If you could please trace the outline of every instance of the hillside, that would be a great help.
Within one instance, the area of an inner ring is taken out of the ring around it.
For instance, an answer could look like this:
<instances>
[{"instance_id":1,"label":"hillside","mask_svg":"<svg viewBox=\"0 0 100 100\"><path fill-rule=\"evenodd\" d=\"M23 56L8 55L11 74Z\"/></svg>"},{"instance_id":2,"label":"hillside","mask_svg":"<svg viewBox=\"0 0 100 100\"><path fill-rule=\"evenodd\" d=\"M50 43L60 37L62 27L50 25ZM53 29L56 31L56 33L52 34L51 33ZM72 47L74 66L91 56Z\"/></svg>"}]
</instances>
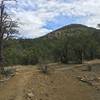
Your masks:
<instances>
[{"instance_id":1,"label":"hillside","mask_svg":"<svg viewBox=\"0 0 100 100\"><path fill-rule=\"evenodd\" d=\"M53 37L57 37L55 38L68 35L72 34L77 35L78 35L79 32L82 32L82 34L94 34L92 33L98 34L99 38L100 36L98 33L100 32L100 30L98 29L97 29L90 27L80 24L69 24L71 25L64 26L54 31L47 34L46 36L52 38Z\"/></svg>"},{"instance_id":2,"label":"hillside","mask_svg":"<svg viewBox=\"0 0 100 100\"><path fill-rule=\"evenodd\" d=\"M42 37L34 39L16 39L18 40L12 39L5 41L5 60L6 64L10 65L13 64L25 64L23 65L30 64L36 64L40 62L44 63L47 62L56 62L71 63L69 62L78 63L82 63L82 59L87 60L95 59L96 58L100 58L100 30L82 25L78 24L70 24L72 25L68 25L54 31Z\"/></svg>"}]
</instances>

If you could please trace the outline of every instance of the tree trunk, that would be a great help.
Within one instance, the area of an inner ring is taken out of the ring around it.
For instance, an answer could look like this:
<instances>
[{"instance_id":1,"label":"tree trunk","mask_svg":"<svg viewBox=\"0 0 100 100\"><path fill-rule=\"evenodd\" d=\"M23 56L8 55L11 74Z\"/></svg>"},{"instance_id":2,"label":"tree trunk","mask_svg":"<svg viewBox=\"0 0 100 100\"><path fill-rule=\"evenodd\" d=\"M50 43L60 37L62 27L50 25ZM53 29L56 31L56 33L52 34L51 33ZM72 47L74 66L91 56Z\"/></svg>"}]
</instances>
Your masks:
<instances>
[{"instance_id":1,"label":"tree trunk","mask_svg":"<svg viewBox=\"0 0 100 100\"><path fill-rule=\"evenodd\" d=\"M79 63L82 64L83 62L83 58L84 56L82 48L80 51L79 49Z\"/></svg>"},{"instance_id":2,"label":"tree trunk","mask_svg":"<svg viewBox=\"0 0 100 100\"><path fill-rule=\"evenodd\" d=\"M1 1L1 5L0 6L1 6L0 11L1 9L0 14L1 14L0 17L0 71L1 73L4 69L4 65L3 67L4 64L3 59L3 27L2 29L3 21L3 17L4 9L5 7L3 3L5 2L3 1Z\"/></svg>"},{"instance_id":3,"label":"tree trunk","mask_svg":"<svg viewBox=\"0 0 100 100\"><path fill-rule=\"evenodd\" d=\"M90 60L93 60L95 57L95 53L94 55L95 50L91 49L90 54Z\"/></svg>"},{"instance_id":4,"label":"tree trunk","mask_svg":"<svg viewBox=\"0 0 100 100\"><path fill-rule=\"evenodd\" d=\"M81 61L83 65L84 58L84 54L82 49L81 52Z\"/></svg>"},{"instance_id":5,"label":"tree trunk","mask_svg":"<svg viewBox=\"0 0 100 100\"><path fill-rule=\"evenodd\" d=\"M4 64L3 53L3 41L4 40L0 39L0 70L1 72L4 68Z\"/></svg>"}]
</instances>

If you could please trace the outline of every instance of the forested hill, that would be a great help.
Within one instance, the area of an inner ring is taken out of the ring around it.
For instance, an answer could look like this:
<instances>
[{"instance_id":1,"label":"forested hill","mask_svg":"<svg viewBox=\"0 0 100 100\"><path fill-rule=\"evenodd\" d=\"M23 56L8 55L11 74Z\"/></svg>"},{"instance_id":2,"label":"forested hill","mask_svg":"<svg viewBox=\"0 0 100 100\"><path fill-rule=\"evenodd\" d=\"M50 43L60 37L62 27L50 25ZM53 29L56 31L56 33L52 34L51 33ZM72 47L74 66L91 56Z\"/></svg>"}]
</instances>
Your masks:
<instances>
[{"instance_id":1,"label":"forested hill","mask_svg":"<svg viewBox=\"0 0 100 100\"><path fill-rule=\"evenodd\" d=\"M35 39L20 39L14 40L16 39L10 39L6 41L5 42L5 64L9 65L16 64L36 64L40 62L44 63L45 62L54 62L71 63L82 63L83 60L89 60L97 58L100 58L100 30L82 25L78 24L70 24L72 25L65 26L46 35L42 37Z\"/></svg>"},{"instance_id":2,"label":"forested hill","mask_svg":"<svg viewBox=\"0 0 100 100\"><path fill-rule=\"evenodd\" d=\"M53 38L51 37L55 38L53 37L58 38L63 37L69 35L76 35L76 36L80 34L92 34L97 33L94 35L99 35L100 38L100 34L98 34L100 31L99 29L97 29L90 27L80 24L71 24L66 26L65 26L58 29L52 32L47 34L46 37Z\"/></svg>"}]
</instances>

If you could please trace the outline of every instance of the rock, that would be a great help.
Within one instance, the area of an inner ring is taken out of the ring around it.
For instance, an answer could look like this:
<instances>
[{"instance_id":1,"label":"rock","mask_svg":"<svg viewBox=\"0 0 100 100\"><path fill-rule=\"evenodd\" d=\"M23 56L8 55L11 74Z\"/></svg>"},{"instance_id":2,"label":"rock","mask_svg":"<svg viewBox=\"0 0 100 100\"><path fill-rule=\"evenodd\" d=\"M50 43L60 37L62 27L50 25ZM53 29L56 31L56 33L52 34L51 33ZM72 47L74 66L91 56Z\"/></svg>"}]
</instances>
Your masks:
<instances>
[{"instance_id":1,"label":"rock","mask_svg":"<svg viewBox=\"0 0 100 100\"><path fill-rule=\"evenodd\" d=\"M31 98L35 95L31 92L26 95L30 98Z\"/></svg>"},{"instance_id":2,"label":"rock","mask_svg":"<svg viewBox=\"0 0 100 100\"><path fill-rule=\"evenodd\" d=\"M78 76L77 78L81 81L87 83L92 86L97 88L99 91L100 87L100 77L94 77L96 78L84 76Z\"/></svg>"},{"instance_id":3,"label":"rock","mask_svg":"<svg viewBox=\"0 0 100 100\"><path fill-rule=\"evenodd\" d=\"M100 82L100 77L96 77L95 80L95 81Z\"/></svg>"}]
</instances>

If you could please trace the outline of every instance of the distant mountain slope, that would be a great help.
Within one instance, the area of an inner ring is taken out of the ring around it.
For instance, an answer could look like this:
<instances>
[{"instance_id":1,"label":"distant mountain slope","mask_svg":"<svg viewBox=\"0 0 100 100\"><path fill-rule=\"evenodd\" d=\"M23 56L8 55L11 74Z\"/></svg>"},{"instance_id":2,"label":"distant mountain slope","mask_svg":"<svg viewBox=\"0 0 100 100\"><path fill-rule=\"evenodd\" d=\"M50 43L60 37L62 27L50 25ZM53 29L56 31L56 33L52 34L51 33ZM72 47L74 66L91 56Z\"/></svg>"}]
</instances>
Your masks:
<instances>
[{"instance_id":1,"label":"distant mountain slope","mask_svg":"<svg viewBox=\"0 0 100 100\"><path fill-rule=\"evenodd\" d=\"M71 25L67 25L58 29L47 34L46 37L51 38L58 38L63 36L72 35L77 35L82 33L87 34L100 33L100 30L95 28L90 27L80 24L69 24ZM99 35L100 37L100 34L98 34ZM44 37L45 37L45 36L44 35Z\"/></svg>"}]
</instances>

